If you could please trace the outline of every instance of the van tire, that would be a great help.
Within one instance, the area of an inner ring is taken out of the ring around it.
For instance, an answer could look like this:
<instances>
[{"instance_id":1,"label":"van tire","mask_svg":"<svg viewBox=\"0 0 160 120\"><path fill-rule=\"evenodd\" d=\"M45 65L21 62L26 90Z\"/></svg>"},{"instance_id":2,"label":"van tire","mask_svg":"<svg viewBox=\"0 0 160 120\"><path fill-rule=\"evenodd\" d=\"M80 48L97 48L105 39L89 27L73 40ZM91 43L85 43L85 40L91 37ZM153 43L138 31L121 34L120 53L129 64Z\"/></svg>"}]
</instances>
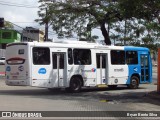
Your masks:
<instances>
[{"instance_id":1,"label":"van tire","mask_svg":"<svg viewBox=\"0 0 160 120\"><path fill-rule=\"evenodd\" d=\"M131 79L129 87L131 89L137 89L139 85L139 78L135 76L132 76Z\"/></svg>"},{"instance_id":2,"label":"van tire","mask_svg":"<svg viewBox=\"0 0 160 120\"><path fill-rule=\"evenodd\" d=\"M75 92L76 93L81 91L82 83L80 78L76 76L72 78L71 78L69 90L72 92Z\"/></svg>"}]
</instances>

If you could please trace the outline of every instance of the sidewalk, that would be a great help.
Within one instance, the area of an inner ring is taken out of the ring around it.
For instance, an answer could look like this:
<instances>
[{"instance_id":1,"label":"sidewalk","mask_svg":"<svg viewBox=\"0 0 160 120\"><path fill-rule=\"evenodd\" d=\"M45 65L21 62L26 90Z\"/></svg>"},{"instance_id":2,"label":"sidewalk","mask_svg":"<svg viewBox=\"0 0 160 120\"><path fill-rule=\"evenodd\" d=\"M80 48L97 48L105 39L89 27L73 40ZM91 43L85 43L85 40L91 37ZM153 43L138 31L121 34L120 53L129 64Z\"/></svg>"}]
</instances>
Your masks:
<instances>
[{"instance_id":1,"label":"sidewalk","mask_svg":"<svg viewBox=\"0 0 160 120\"><path fill-rule=\"evenodd\" d=\"M157 66L153 66L152 68L152 72L155 73L157 73Z\"/></svg>"},{"instance_id":2,"label":"sidewalk","mask_svg":"<svg viewBox=\"0 0 160 120\"><path fill-rule=\"evenodd\" d=\"M149 92L147 96L152 99L156 100L160 100L160 92L154 91L150 92Z\"/></svg>"},{"instance_id":3,"label":"sidewalk","mask_svg":"<svg viewBox=\"0 0 160 120\"><path fill-rule=\"evenodd\" d=\"M160 92L158 92L156 91L158 90L154 91L148 93L148 97L152 98L153 99L160 100ZM157 66L153 66L152 69L152 73L157 73Z\"/></svg>"}]
</instances>

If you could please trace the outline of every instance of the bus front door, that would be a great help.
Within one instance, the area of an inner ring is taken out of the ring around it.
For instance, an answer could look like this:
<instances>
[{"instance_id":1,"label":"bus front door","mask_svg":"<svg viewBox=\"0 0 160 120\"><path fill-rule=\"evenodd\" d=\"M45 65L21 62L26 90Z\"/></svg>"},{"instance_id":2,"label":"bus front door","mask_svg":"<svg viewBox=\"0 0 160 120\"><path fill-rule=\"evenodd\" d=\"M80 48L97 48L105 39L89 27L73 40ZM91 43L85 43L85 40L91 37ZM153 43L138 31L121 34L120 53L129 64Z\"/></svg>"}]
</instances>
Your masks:
<instances>
[{"instance_id":1,"label":"bus front door","mask_svg":"<svg viewBox=\"0 0 160 120\"><path fill-rule=\"evenodd\" d=\"M108 74L107 72L109 71L107 71L108 67L107 64L108 66L108 57L106 53L98 53L96 54L97 68L97 84L100 85L108 83L107 82L108 76L107 78Z\"/></svg>"},{"instance_id":2,"label":"bus front door","mask_svg":"<svg viewBox=\"0 0 160 120\"><path fill-rule=\"evenodd\" d=\"M52 55L53 70L53 77L52 78L53 82L52 80L53 87L63 87L65 84L65 77L66 75L65 72L66 74L65 69L66 65L64 64L66 60L65 58L66 54L65 53L61 53L53 52Z\"/></svg>"},{"instance_id":3,"label":"bus front door","mask_svg":"<svg viewBox=\"0 0 160 120\"><path fill-rule=\"evenodd\" d=\"M148 54L141 54L141 82L144 82L149 81L150 76L149 75L149 61Z\"/></svg>"}]
</instances>

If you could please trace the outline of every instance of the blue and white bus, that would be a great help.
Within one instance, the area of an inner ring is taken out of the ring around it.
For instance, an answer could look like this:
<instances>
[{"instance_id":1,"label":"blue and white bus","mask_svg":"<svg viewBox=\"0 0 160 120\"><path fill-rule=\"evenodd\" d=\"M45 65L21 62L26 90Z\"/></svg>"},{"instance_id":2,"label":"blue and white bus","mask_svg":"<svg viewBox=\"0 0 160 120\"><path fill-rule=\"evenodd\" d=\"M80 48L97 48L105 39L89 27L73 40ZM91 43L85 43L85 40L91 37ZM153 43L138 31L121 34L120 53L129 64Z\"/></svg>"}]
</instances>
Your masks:
<instances>
[{"instance_id":1,"label":"blue and white bus","mask_svg":"<svg viewBox=\"0 0 160 120\"><path fill-rule=\"evenodd\" d=\"M105 85L112 88L115 88L119 85L126 85L131 88L134 89L138 88L139 84L148 83L152 83L152 63L149 49L144 47L122 46L110 46L102 45L95 43L90 43L79 41L58 41L54 42L39 43L37 42L19 43L12 43L7 45L6 50L6 84L12 86L18 85L19 86L30 86L43 87L47 88L51 90L55 88L65 88L70 90L74 92L79 92L82 87L99 87Z\"/></svg>"}]
</instances>

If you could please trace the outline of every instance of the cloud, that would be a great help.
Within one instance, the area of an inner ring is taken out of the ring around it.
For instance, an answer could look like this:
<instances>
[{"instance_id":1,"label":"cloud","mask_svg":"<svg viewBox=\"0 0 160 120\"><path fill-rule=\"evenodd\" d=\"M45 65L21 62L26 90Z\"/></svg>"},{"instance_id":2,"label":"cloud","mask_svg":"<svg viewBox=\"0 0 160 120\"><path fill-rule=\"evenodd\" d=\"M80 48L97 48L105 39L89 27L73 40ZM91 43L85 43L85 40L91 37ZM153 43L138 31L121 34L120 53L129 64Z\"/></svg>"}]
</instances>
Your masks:
<instances>
[{"instance_id":1,"label":"cloud","mask_svg":"<svg viewBox=\"0 0 160 120\"><path fill-rule=\"evenodd\" d=\"M37 13L38 9L38 0L11 0L13 1L9 0L0 0L0 17L4 17L5 20L8 21L12 22L20 26L24 27L29 25L29 26L33 25L34 27L34 24L38 25L39 24L33 23L35 19L39 18L38 17ZM25 8L28 6L37 6L37 8ZM17 7L19 6L25 6L23 7ZM7 5L2 5L3 3ZM13 5L14 6L9 6L9 5Z\"/></svg>"},{"instance_id":2,"label":"cloud","mask_svg":"<svg viewBox=\"0 0 160 120\"><path fill-rule=\"evenodd\" d=\"M36 24L34 20L38 18L38 14L37 13L39 9L38 7L39 5L38 1L40 0L0 0L0 17L5 17L3 18L7 21L9 21L19 26L24 28L28 26L30 26L44 30L44 26L40 26L37 22ZM92 31L92 35L97 35L101 38L98 39L103 39L101 32L99 29L95 29ZM56 35L50 34L49 33L50 38L52 38ZM25 8L28 6L32 7L37 6L37 8ZM50 31L52 31L51 26L49 30ZM3 4L9 4L7 5L1 5ZM17 7L19 6L25 6L23 7ZM10 5L15 5L13 6L8 6ZM50 32L53 33L55 32Z\"/></svg>"}]
</instances>

